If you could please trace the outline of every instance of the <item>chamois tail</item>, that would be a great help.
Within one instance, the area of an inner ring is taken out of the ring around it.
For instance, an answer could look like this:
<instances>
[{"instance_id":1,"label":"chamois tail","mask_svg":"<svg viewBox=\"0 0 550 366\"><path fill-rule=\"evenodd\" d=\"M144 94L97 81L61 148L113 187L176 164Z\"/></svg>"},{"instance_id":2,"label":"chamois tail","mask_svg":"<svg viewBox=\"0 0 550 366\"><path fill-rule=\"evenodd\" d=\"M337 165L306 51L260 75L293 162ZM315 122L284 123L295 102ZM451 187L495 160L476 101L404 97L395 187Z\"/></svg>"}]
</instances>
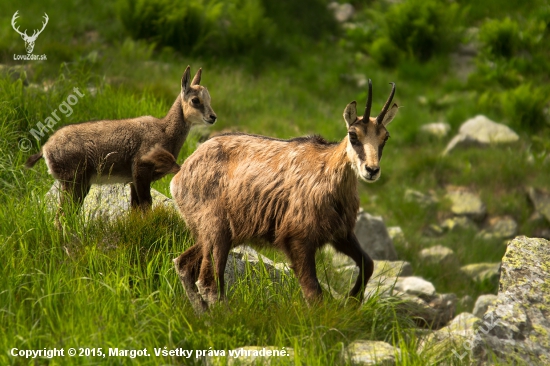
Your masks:
<instances>
[{"instance_id":1,"label":"chamois tail","mask_svg":"<svg viewBox=\"0 0 550 366\"><path fill-rule=\"evenodd\" d=\"M43 153L41 152L38 153L33 155L28 158L25 164L25 167L30 169L31 168L43 157Z\"/></svg>"}]
</instances>

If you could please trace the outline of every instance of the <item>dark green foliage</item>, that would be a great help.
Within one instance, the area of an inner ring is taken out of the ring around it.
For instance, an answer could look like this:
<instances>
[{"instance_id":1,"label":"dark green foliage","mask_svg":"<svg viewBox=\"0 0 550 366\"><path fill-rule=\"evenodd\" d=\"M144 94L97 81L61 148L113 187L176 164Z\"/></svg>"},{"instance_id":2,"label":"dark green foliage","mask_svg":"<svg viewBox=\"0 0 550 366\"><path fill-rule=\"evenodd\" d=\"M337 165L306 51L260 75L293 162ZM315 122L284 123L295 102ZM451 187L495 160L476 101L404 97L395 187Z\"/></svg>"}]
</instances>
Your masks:
<instances>
[{"instance_id":1,"label":"dark green foliage","mask_svg":"<svg viewBox=\"0 0 550 366\"><path fill-rule=\"evenodd\" d=\"M125 27L133 38L156 42L158 46L168 46L185 55L209 55L236 58L245 55L254 59L278 58L287 47L286 41L296 41L296 37L318 39L320 35L335 32L335 22L323 0L291 1L232 0L228 1L214 0L187 0L171 1L165 0L141 1L120 0L118 10L119 15Z\"/></svg>"},{"instance_id":2,"label":"dark green foliage","mask_svg":"<svg viewBox=\"0 0 550 366\"><path fill-rule=\"evenodd\" d=\"M445 54L453 50L460 39L462 32L461 22L464 17L465 10L460 8L456 3L450 4L440 0L430 0L426 1L414 0L409 0L392 5L376 4L367 6L356 15L355 22L345 28L345 37L342 43L346 46L355 50L359 50L371 56L382 67L395 67L403 60L425 62L437 55Z\"/></svg>"},{"instance_id":3,"label":"dark green foliage","mask_svg":"<svg viewBox=\"0 0 550 366\"><path fill-rule=\"evenodd\" d=\"M507 17L501 20L491 20L484 23L480 30L479 37L480 40L483 44L484 50L493 57L498 57L511 58L516 54L519 48L520 39L519 38L519 26L517 22Z\"/></svg>"},{"instance_id":4,"label":"dark green foliage","mask_svg":"<svg viewBox=\"0 0 550 366\"><path fill-rule=\"evenodd\" d=\"M550 101L549 88L533 87L529 82L505 93L501 97L501 104L505 113L508 117L513 127L517 130L534 133L549 125L545 109Z\"/></svg>"},{"instance_id":5,"label":"dark green foliage","mask_svg":"<svg viewBox=\"0 0 550 366\"><path fill-rule=\"evenodd\" d=\"M371 45L369 49L371 55L376 62L380 65L384 67L392 67L396 66L399 62L400 54L398 49L392 41L387 38L382 37L375 40Z\"/></svg>"},{"instance_id":6,"label":"dark green foliage","mask_svg":"<svg viewBox=\"0 0 550 366\"><path fill-rule=\"evenodd\" d=\"M459 12L458 3L451 4L438 0L423 1L419 0L409 0L391 7L386 15L387 29L387 36L396 46L414 58L422 61L427 60L437 53L451 50L457 42L459 37L457 19Z\"/></svg>"}]
</instances>

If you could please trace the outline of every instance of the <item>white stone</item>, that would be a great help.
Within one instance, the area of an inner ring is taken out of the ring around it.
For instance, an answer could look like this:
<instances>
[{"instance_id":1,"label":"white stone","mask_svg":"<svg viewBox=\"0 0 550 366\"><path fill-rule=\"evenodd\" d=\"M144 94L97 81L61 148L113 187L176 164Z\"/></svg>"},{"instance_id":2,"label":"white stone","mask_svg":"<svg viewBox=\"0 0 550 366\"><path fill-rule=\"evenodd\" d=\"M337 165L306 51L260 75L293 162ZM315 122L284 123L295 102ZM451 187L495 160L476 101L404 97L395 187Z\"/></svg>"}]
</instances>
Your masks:
<instances>
[{"instance_id":1,"label":"white stone","mask_svg":"<svg viewBox=\"0 0 550 366\"><path fill-rule=\"evenodd\" d=\"M395 289L402 292L413 295L422 297L426 297L430 298L436 295L436 291L434 285L428 281L427 281L422 278L414 276L408 277L399 277L395 285Z\"/></svg>"},{"instance_id":2,"label":"white stone","mask_svg":"<svg viewBox=\"0 0 550 366\"><path fill-rule=\"evenodd\" d=\"M461 125L459 132L448 144L443 154L447 154L453 149L458 146L470 146L474 145L481 146L487 146L492 144L509 143L514 142L519 140L519 136L511 129L508 126L494 122L482 115L477 116L468 120Z\"/></svg>"},{"instance_id":3,"label":"white stone","mask_svg":"<svg viewBox=\"0 0 550 366\"><path fill-rule=\"evenodd\" d=\"M433 123L425 124L420 127L420 131L439 138L445 137L447 135L451 128L449 124L448 123L440 122L435 122L437 123Z\"/></svg>"}]
</instances>

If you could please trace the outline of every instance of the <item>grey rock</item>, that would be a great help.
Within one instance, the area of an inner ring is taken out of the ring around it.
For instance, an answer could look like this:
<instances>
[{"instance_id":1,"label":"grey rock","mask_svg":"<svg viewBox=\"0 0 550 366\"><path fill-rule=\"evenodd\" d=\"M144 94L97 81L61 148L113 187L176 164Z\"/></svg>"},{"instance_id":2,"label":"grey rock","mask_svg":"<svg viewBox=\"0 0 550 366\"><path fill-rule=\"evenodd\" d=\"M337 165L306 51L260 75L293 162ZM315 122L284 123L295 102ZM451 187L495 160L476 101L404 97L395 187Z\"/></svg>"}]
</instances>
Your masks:
<instances>
[{"instance_id":1,"label":"grey rock","mask_svg":"<svg viewBox=\"0 0 550 366\"><path fill-rule=\"evenodd\" d=\"M114 219L126 214L130 211L131 207L130 188L128 184L120 184L115 184L92 185L90 190L83 203L81 211L86 220L94 220L99 218L106 219ZM167 197L154 189L151 189L151 194L153 201L153 208L161 206L166 208L175 209L175 205L172 199ZM56 181L47 193L45 198L50 207L57 209L59 202L59 193L58 182Z\"/></svg>"},{"instance_id":2,"label":"grey rock","mask_svg":"<svg viewBox=\"0 0 550 366\"><path fill-rule=\"evenodd\" d=\"M457 216L445 219L440 225L441 229L445 231L471 230L477 230L477 226L469 217L465 216Z\"/></svg>"},{"instance_id":3,"label":"grey rock","mask_svg":"<svg viewBox=\"0 0 550 366\"><path fill-rule=\"evenodd\" d=\"M447 123L441 122L437 122L435 123L431 123L425 124L420 127L420 131L436 137L441 138L445 137L447 135L451 128L449 124Z\"/></svg>"},{"instance_id":4,"label":"grey rock","mask_svg":"<svg viewBox=\"0 0 550 366\"><path fill-rule=\"evenodd\" d=\"M447 154L452 150L458 146L470 146L474 145L481 146L486 146L496 144L515 142L519 140L519 136L512 130L508 126L494 122L482 115L479 115L464 122L460 128L458 135L451 140L447 146L443 154Z\"/></svg>"},{"instance_id":5,"label":"grey rock","mask_svg":"<svg viewBox=\"0 0 550 366\"><path fill-rule=\"evenodd\" d=\"M382 261L374 260L374 271L370 281L368 282L367 286L372 290L381 277L387 283L386 290L389 290L395 280L388 280L386 279L402 276L408 276L412 275L412 267L409 262L399 261ZM325 279L322 273L320 275L321 279L330 284L330 288L340 294L347 293L355 283L356 279L359 274L359 268L355 265L346 266L337 268L333 277Z\"/></svg>"},{"instance_id":6,"label":"grey rock","mask_svg":"<svg viewBox=\"0 0 550 366\"><path fill-rule=\"evenodd\" d=\"M346 354L347 358L352 365L394 365L400 357L401 352L399 348L394 347L386 342L363 340L357 340L348 345L346 349Z\"/></svg>"},{"instance_id":7,"label":"grey rock","mask_svg":"<svg viewBox=\"0 0 550 366\"><path fill-rule=\"evenodd\" d=\"M457 298L455 294L436 294L428 299L424 299L416 296L400 293L394 291L393 295L399 297L401 302L400 302L399 306L410 318L414 320L419 327L433 329L438 329L445 325L453 318L457 302Z\"/></svg>"},{"instance_id":8,"label":"grey rock","mask_svg":"<svg viewBox=\"0 0 550 366\"><path fill-rule=\"evenodd\" d=\"M474 220L482 220L486 214L486 207L477 194L473 193L466 189L461 187L450 187L447 192L446 198L452 202L451 210L453 214L460 216L467 216Z\"/></svg>"},{"instance_id":9,"label":"grey rock","mask_svg":"<svg viewBox=\"0 0 550 366\"><path fill-rule=\"evenodd\" d=\"M459 261L456 255L452 249L440 245L436 245L436 246L424 249L419 252L419 256L420 260L428 263L435 264L439 264L448 268L455 268L459 266Z\"/></svg>"},{"instance_id":10,"label":"grey rock","mask_svg":"<svg viewBox=\"0 0 550 366\"><path fill-rule=\"evenodd\" d=\"M479 318L483 318L483 317L487 311L488 308L496 302L497 298L497 296L493 294L487 294L485 295L480 295L476 301L474 306L473 313L473 314Z\"/></svg>"},{"instance_id":11,"label":"grey rock","mask_svg":"<svg viewBox=\"0 0 550 366\"><path fill-rule=\"evenodd\" d=\"M517 234L518 226L517 222L513 218L509 216L502 217L494 217L489 220L487 228L486 228L477 235L484 239L505 239L513 237Z\"/></svg>"},{"instance_id":12,"label":"grey rock","mask_svg":"<svg viewBox=\"0 0 550 366\"><path fill-rule=\"evenodd\" d=\"M461 272L468 277L477 282L480 282L488 280L497 282L499 278L500 274L500 270L501 262L495 263L478 263L466 265L460 268Z\"/></svg>"},{"instance_id":13,"label":"grey rock","mask_svg":"<svg viewBox=\"0 0 550 366\"><path fill-rule=\"evenodd\" d=\"M430 334L420 342L418 350L423 354L427 353L434 359L447 355L454 350L458 355L459 351L463 351L462 347L470 338L475 336L475 328L482 320L471 313L463 312L450 321L448 325Z\"/></svg>"},{"instance_id":14,"label":"grey rock","mask_svg":"<svg viewBox=\"0 0 550 366\"><path fill-rule=\"evenodd\" d=\"M410 277L389 277L380 276L371 279L367 285L365 292L364 303L367 303L372 296L385 297L398 297L400 301L398 307L412 319L422 328L438 329L448 323L454 315L457 299L456 294L438 294L430 290L421 292L416 289L413 291L407 288L403 288L402 283L403 280ZM412 295L419 293L420 296ZM424 286L429 288L429 285Z\"/></svg>"},{"instance_id":15,"label":"grey rock","mask_svg":"<svg viewBox=\"0 0 550 366\"><path fill-rule=\"evenodd\" d=\"M355 233L359 241L361 246L369 255L372 259L393 261L398 259L394 246L382 218L378 216L373 216L365 212L359 212L355 228Z\"/></svg>"},{"instance_id":16,"label":"grey rock","mask_svg":"<svg viewBox=\"0 0 550 366\"><path fill-rule=\"evenodd\" d=\"M495 355L500 361L506 364L539 365L550 365L550 241L543 239L520 236L511 241L502 260L502 271L499 290L495 304L490 307L484 318L490 318L490 321L485 321L482 331L472 338L473 346L472 352L477 359L483 362L492 359L491 353Z\"/></svg>"},{"instance_id":17,"label":"grey rock","mask_svg":"<svg viewBox=\"0 0 550 366\"><path fill-rule=\"evenodd\" d=\"M529 187L527 191L529 197L536 211L540 214L546 219L549 224L550 222L550 195L545 191L531 187Z\"/></svg>"},{"instance_id":18,"label":"grey rock","mask_svg":"<svg viewBox=\"0 0 550 366\"><path fill-rule=\"evenodd\" d=\"M438 204L438 200L434 193L427 194L411 189L406 189L404 196L404 200L407 202L413 202L425 208L431 206Z\"/></svg>"},{"instance_id":19,"label":"grey rock","mask_svg":"<svg viewBox=\"0 0 550 366\"><path fill-rule=\"evenodd\" d=\"M248 279L253 281L260 278L261 274L267 272L272 281L280 283L286 279L289 279L292 275L290 268L286 263L275 263L270 259L264 256L248 246L243 245L232 249L229 254L224 274L227 293L230 292L236 284L246 279L249 274Z\"/></svg>"},{"instance_id":20,"label":"grey rock","mask_svg":"<svg viewBox=\"0 0 550 366\"><path fill-rule=\"evenodd\" d=\"M412 276L407 277L399 277L395 284L395 289L404 293L421 297L427 298L431 298L435 296L436 292L435 288L431 282L427 281L420 277Z\"/></svg>"},{"instance_id":21,"label":"grey rock","mask_svg":"<svg viewBox=\"0 0 550 366\"><path fill-rule=\"evenodd\" d=\"M328 6L329 9L333 11L335 19L339 22L342 23L349 21L353 16L355 12L354 8L351 4L347 3L340 4L336 2L331 2Z\"/></svg>"}]
</instances>

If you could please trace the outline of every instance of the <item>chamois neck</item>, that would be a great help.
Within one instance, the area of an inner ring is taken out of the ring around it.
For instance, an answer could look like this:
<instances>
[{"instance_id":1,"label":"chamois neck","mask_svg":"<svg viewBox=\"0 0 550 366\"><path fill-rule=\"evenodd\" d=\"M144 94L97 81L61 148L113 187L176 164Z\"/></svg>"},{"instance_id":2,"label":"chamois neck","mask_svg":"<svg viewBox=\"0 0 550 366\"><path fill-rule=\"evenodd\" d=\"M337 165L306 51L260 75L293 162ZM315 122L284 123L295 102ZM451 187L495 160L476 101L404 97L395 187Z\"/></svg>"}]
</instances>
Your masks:
<instances>
[{"instance_id":1,"label":"chamois neck","mask_svg":"<svg viewBox=\"0 0 550 366\"><path fill-rule=\"evenodd\" d=\"M167 125L167 133L173 135L172 133L178 134L178 132L180 133L184 130L186 134L190 129L190 125L186 122L184 117L182 104L181 95L178 96L167 114L163 119Z\"/></svg>"},{"instance_id":2,"label":"chamois neck","mask_svg":"<svg viewBox=\"0 0 550 366\"><path fill-rule=\"evenodd\" d=\"M347 153L347 136L339 143L332 146L328 152L327 161L327 167L330 171L331 175L333 178L331 183L337 185L347 185L351 188L356 187L357 183L357 177L353 170L351 162L349 160Z\"/></svg>"},{"instance_id":3,"label":"chamois neck","mask_svg":"<svg viewBox=\"0 0 550 366\"><path fill-rule=\"evenodd\" d=\"M181 147L186 139L191 127L191 125L186 121L183 113L183 109L182 104L181 95L178 96L167 114L162 120L165 124L165 134L173 139L173 153L176 157Z\"/></svg>"}]
</instances>

